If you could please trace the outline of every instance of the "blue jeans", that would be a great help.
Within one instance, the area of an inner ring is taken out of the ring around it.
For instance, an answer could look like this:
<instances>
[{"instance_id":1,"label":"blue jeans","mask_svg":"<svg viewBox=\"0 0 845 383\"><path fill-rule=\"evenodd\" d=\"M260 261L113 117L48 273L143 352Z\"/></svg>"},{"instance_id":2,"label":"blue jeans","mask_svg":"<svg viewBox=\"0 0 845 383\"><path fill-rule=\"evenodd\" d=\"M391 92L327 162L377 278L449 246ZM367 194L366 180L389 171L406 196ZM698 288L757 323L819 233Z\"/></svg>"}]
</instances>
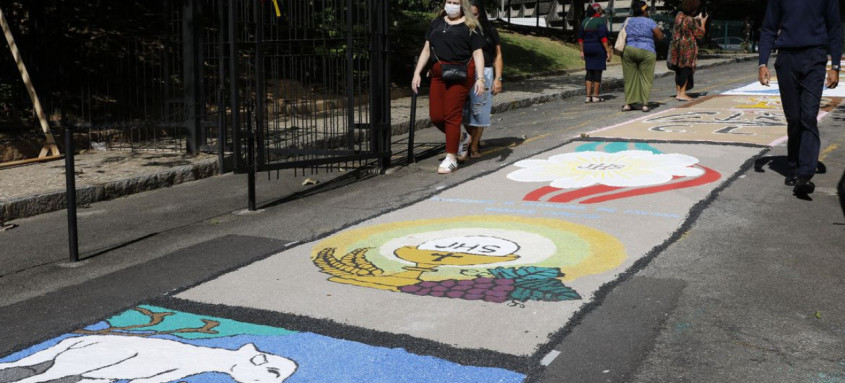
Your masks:
<instances>
[{"instance_id":1,"label":"blue jeans","mask_svg":"<svg viewBox=\"0 0 845 383\"><path fill-rule=\"evenodd\" d=\"M463 122L465 126L488 127L491 125L491 113L493 100L492 89L494 71L492 67L485 67L484 72L485 84L486 88L482 94L478 96L471 90L463 111Z\"/></svg>"}]
</instances>

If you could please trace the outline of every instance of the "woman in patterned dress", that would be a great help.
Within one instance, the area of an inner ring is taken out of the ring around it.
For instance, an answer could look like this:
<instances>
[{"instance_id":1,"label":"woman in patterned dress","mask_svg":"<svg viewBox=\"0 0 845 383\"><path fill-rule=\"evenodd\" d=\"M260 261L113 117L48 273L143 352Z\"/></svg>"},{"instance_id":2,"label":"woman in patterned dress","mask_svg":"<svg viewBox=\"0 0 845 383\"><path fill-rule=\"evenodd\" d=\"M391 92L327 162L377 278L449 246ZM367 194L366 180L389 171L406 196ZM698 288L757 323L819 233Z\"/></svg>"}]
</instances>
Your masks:
<instances>
[{"instance_id":1,"label":"woman in patterned dress","mask_svg":"<svg viewBox=\"0 0 845 383\"><path fill-rule=\"evenodd\" d=\"M681 8L676 17L673 32L673 38L670 44L671 56L671 63L676 69L675 81L676 85L676 99L680 101L688 101L692 99L686 92L694 87L693 75L695 71L698 50L697 39L703 39L705 32L705 27L708 16L699 14L700 0L684 0Z\"/></svg>"}]
</instances>

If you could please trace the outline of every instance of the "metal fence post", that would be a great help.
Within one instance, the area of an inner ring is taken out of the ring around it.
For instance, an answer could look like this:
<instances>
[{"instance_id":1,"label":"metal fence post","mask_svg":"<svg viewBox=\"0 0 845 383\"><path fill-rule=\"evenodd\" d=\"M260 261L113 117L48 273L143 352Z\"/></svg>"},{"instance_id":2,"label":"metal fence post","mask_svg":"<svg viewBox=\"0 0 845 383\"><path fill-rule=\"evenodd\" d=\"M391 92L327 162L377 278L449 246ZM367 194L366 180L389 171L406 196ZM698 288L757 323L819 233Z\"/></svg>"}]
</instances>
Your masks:
<instances>
[{"instance_id":1,"label":"metal fence post","mask_svg":"<svg viewBox=\"0 0 845 383\"><path fill-rule=\"evenodd\" d=\"M347 11L346 18L346 28L345 32L346 36L346 79L347 116L347 124L346 145L347 149L354 150L355 109L354 78L355 80L354 43L354 15L353 11L355 3L351 0L346 0L346 7Z\"/></svg>"},{"instance_id":2,"label":"metal fence post","mask_svg":"<svg viewBox=\"0 0 845 383\"><path fill-rule=\"evenodd\" d=\"M246 118L247 150L248 196L248 211L256 211L256 169L255 146L256 143L254 131L253 102L250 100L246 102Z\"/></svg>"},{"instance_id":3,"label":"metal fence post","mask_svg":"<svg viewBox=\"0 0 845 383\"><path fill-rule=\"evenodd\" d=\"M217 139L218 169L219 175L225 172L224 160L225 154L226 128L226 55L227 51L225 47L227 19L226 20L225 0L217 0L219 29L218 32L218 77L217 108L218 114L218 134Z\"/></svg>"},{"instance_id":4,"label":"metal fence post","mask_svg":"<svg viewBox=\"0 0 845 383\"><path fill-rule=\"evenodd\" d=\"M68 231L69 257L70 262L78 262L79 258L78 249L78 237L77 224L76 201L75 170L73 137L72 130L70 127L65 127L64 131L65 141L65 163L66 185L66 200Z\"/></svg>"},{"instance_id":5,"label":"metal fence post","mask_svg":"<svg viewBox=\"0 0 845 383\"><path fill-rule=\"evenodd\" d=\"M198 115L200 111L199 101L201 90L201 84L200 73L202 69L200 65L200 43L201 33L197 33L199 20L197 0L186 0L183 4L182 13L183 57L184 94L185 116L185 127L187 135L187 148L189 153L198 154L200 150L200 120Z\"/></svg>"},{"instance_id":6,"label":"metal fence post","mask_svg":"<svg viewBox=\"0 0 845 383\"><path fill-rule=\"evenodd\" d=\"M237 41L238 40L237 29L238 11L235 0L228 0L228 22L227 29L228 35L229 53L228 57L229 61L228 70L229 68L230 107L232 132L233 154L233 163L235 172L240 172L242 168L242 153L241 149L242 145L240 133L241 125L241 121L240 82L238 64L238 55L239 53Z\"/></svg>"},{"instance_id":7,"label":"metal fence post","mask_svg":"<svg viewBox=\"0 0 845 383\"><path fill-rule=\"evenodd\" d=\"M262 6L263 1L257 0L254 2L255 10L255 29L255 82L256 93L254 109L255 115L252 137L253 143L254 157L251 157L254 164L252 168L255 173L255 166L262 166L266 163L265 152L265 140L264 133L266 121L265 107L267 93L266 88L264 45L264 29L265 13Z\"/></svg>"},{"instance_id":8,"label":"metal fence post","mask_svg":"<svg viewBox=\"0 0 845 383\"><path fill-rule=\"evenodd\" d=\"M418 93L414 92L412 95L410 111L410 124L408 136L407 163L415 163L415 158L413 150L414 144L414 139L416 120L415 122L416 116L417 101ZM416 91L419 92L419 87Z\"/></svg>"},{"instance_id":9,"label":"metal fence post","mask_svg":"<svg viewBox=\"0 0 845 383\"><path fill-rule=\"evenodd\" d=\"M371 146L378 155L379 172L384 173L390 165L391 150L390 143L391 128L390 117L389 49L389 4L387 0L379 0L370 13L370 47L371 53L370 57L371 83L371 114L370 119L371 137Z\"/></svg>"}]
</instances>

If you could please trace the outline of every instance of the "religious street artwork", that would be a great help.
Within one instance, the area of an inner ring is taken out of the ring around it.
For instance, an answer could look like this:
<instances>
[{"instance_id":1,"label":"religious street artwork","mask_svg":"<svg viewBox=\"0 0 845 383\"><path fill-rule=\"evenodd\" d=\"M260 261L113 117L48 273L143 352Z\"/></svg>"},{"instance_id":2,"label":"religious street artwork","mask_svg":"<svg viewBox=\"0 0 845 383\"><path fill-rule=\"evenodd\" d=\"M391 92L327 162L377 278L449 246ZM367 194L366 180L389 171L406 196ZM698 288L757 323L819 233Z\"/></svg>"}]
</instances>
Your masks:
<instances>
[{"instance_id":1,"label":"religious street artwork","mask_svg":"<svg viewBox=\"0 0 845 383\"><path fill-rule=\"evenodd\" d=\"M507 178L513 181L528 183L544 183L549 184L527 193L522 200L564 203L575 202L589 204L699 186L719 180L722 176L713 169L699 165L697 158L681 154L663 154L650 145L642 143L634 144L634 150L627 149L628 144L616 142L605 145L605 151L595 151L600 143L588 143L577 147L575 152L554 155L546 159L532 159L516 162L514 166L521 169L508 173Z\"/></svg>"},{"instance_id":2,"label":"religious street artwork","mask_svg":"<svg viewBox=\"0 0 845 383\"><path fill-rule=\"evenodd\" d=\"M520 357L535 357L538 349L548 344L577 313L590 305L625 274L647 261L664 242L681 234L691 210L716 194L719 188L765 148L742 145L601 140L574 140L554 149L501 167L489 173L441 190L411 204L355 223L326 237L302 243L177 294L177 299L211 305L222 305L329 320L376 331L404 335L427 342L435 342L462 349L493 351ZM279 354L303 364L302 359L290 354ZM572 192L586 193L581 197L572 199ZM535 201L525 197L538 190ZM649 227L643 232L631 228Z\"/></svg>"},{"instance_id":3,"label":"religious street artwork","mask_svg":"<svg viewBox=\"0 0 845 383\"><path fill-rule=\"evenodd\" d=\"M639 140L658 142L705 142L749 144L763 146L773 146L785 140L787 123L782 108L780 97L777 93L740 93L725 95L705 96L677 107L612 126L603 128L584 134L593 138L605 138ZM842 96L825 94L821 101L818 119L822 119L842 102Z\"/></svg>"},{"instance_id":4,"label":"religious street artwork","mask_svg":"<svg viewBox=\"0 0 845 383\"><path fill-rule=\"evenodd\" d=\"M438 359L411 354L401 349L385 349L313 334L176 311L154 306L142 305L98 323L48 341L0 359L0 381L28 383L61 381L157 383L176 382L194 383L223 382L251 383L342 382L424 382L449 380L459 382L484 381L521 382L525 376L501 369L468 367Z\"/></svg>"},{"instance_id":5,"label":"religious street artwork","mask_svg":"<svg viewBox=\"0 0 845 383\"><path fill-rule=\"evenodd\" d=\"M283 382L297 371L297 363L288 358L259 350L253 343L245 343L231 348L212 345L193 344L187 340L219 337L250 330L250 326L243 327L233 323L209 318L195 318L187 314L182 314L153 307L137 307L136 309L113 318L103 323L80 330L66 336L56 342L50 342L42 348L36 347L31 353L13 361L0 362L0 378L6 370L37 372L20 382L46 382L73 377L88 381L114 382L124 380L135 382L162 382L179 381L189 377L211 374L226 374L234 382ZM285 330L272 331L282 336L292 333ZM193 327L180 327L192 322L197 325ZM41 365L47 365L46 369L35 369Z\"/></svg>"},{"instance_id":6,"label":"religious street artwork","mask_svg":"<svg viewBox=\"0 0 845 383\"><path fill-rule=\"evenodd\" d=\"M501 303L511 301L544 301L551 302L582 299L579 294L564 283L580 276L602 272L617 267L625 257L624 249L616 239L598 230L560 220L506 216L469 216L465 217L400 222L345 231L317 244L312 255L314 264L334 282L394 291L416 295Z\"/></svg>"},{"instance_id":7,"label":"religious street artwork","mask_svg":"<svg viewBox=\"0 0 845 383\"><path fill-rule=\"evenodd\" d=\"M777 78L773 77L770 82L769 86L762 85L757 81L754 82L739 88L734 89L723 93L725 95L765 95L778 96L780 95ZM845 90L841 87L837 87L832 89L824 88L822 92L822 97L845 97Z\"/></svg>"},{"instance_id":8,"label":"religious street artwork","mask_svg":"<svg viewBox=\"0 0 845 383\"><path fill-rule=\"evenodd\" d=\"M773 111L782 117L782 103L779 95L759 95L725 96L717 95L715 96L704 96L683 104L677 109L708 109L755 110L766 110ZM842 98L837 97L823 96L820 103L821 118L841 103Z\"/></svg>"}]
</instances>

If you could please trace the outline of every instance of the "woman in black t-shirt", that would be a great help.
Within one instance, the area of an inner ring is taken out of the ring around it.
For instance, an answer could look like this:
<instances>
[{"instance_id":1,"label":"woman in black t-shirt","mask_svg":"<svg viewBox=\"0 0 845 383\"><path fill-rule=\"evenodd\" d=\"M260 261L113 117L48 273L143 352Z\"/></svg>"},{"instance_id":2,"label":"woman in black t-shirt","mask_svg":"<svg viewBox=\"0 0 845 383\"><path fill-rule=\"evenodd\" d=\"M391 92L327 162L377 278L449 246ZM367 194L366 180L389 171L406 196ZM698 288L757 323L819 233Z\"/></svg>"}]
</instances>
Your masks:
<instances>
[{"instance_id":1,"label":"woman in black t-shirt","mask_svg":"<svg viewBox=\"0 0 845 383\"><path fill-rule=\"evenodd\" d=\"M483 75L484 60L482 49L484 42L477 19L473 16L468 0L445 0L444 8L432 22L426 34L426 41L420 55L412 80L412 89L416 94L421 82L421 73L430 59L434 62L431 71L432 76L429 97L431 122L446 135L446 157L437 169L439 174L448 174L457 169L457 159L461 136L462 110L471 89L479 96L485 88L485 81ZM457 82L446 82L442 77L442 67L444 63L462 64L466 66L467 77L465 81Z\"/></svg>"}]
</instances>

